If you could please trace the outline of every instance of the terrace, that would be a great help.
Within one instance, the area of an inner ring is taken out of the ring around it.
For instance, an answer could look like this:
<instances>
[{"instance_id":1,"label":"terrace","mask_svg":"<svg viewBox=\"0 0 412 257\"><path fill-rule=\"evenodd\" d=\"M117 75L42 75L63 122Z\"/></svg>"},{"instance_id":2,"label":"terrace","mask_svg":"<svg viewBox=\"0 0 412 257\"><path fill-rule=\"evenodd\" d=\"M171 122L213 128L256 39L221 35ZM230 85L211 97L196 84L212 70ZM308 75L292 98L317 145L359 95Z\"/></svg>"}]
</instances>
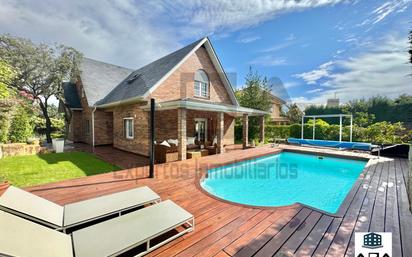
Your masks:
<instances>
[{"instance_id":1,"label":"terrace","mask_svg":"<svg viewBox=\"0 0 412 257\"><path fill-rule=\"evenodd\" d=\"M392 232L393 242L393 256L412 256L412 235L412 216L409 210L406 182L409 169L407 159L376 157L367 154L284 145L277 148L264 147L245 150L236 150L222 154L170 163L155 165L155 179L147 178L148 167L131 169L32 187L26 190L60 204L65 204L145 185L150 187L161 196L163 200L170 199L195 215L196 227L194 231L163 246L148 254L148 256L291 256L354 256L354 232L363 231L379 231ZM242 160L279 152L286 151L305 151L351 157L361 157L370 159L368 163L344 201L337 215L332 215L298 204L285 207L269 208L254 208L225 202L209 196L200 189L198 181L207 169Z\"/></svg>"}]
</instances>

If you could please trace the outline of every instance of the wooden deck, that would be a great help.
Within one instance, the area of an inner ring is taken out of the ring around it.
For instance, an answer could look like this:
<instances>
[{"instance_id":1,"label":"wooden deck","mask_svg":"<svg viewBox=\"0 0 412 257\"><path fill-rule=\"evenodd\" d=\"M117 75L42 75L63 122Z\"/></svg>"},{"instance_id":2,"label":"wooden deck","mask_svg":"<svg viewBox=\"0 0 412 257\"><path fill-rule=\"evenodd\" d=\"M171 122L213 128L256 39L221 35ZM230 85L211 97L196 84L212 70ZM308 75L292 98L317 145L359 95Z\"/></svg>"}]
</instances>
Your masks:
<instances>
[{"instance_id":1,"label":"wooden deck","mask_svg":"<svg viewBox=\"0 0 412 257\"><path fill-rule=\"evenodd\" d=\"M205 169L243 159L281 151L281 149L263 147L201 158L156 166L156 179L143 178L147 173L147 169L139 168L34 187L28 189L36 194L61 204L73 202L135 187L146 185L150 187L164 199L171 199L195 215L196 226L195 231L173 241L149 254L149 256L322 256L354 256L354 232L379 231L393 232L393 256L412 256L412 216L410 212L406 189L406 182L408 171L408 162L404 159L375 158L370 160L363 173L355 184L341 207L342 216L329 215L301 205L277 208L252 208L227 203L208 196L200 190L196 184ZM306 148L282 146L283 149L309 150ZM364 154L345 153L345 155L364 156ZM342 152L327 150L328 153L342 154ZM325 152L325 150L309 149L312 151Z\"/></svg>"}]
</instances>

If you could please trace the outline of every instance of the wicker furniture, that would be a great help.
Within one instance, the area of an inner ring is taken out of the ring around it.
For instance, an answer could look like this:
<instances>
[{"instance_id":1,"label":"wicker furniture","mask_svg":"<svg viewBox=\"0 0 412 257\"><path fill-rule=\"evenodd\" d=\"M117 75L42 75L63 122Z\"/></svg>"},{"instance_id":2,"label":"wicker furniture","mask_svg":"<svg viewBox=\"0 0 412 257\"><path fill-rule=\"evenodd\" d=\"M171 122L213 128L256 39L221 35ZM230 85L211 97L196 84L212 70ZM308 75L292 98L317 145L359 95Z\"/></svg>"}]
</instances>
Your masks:
<instances>
[{"instance_id":1,"label":"wicker furniture","mask_svg":"<svg viewBox=\"0 0 412 257\"><path fill-rule=\"evenodd\" d=\"M209 151L206 149L198 149L196 150L191 150L187 151L187 159L196 158L205 156L209 155Z\"/></svg>"}]
</instances>

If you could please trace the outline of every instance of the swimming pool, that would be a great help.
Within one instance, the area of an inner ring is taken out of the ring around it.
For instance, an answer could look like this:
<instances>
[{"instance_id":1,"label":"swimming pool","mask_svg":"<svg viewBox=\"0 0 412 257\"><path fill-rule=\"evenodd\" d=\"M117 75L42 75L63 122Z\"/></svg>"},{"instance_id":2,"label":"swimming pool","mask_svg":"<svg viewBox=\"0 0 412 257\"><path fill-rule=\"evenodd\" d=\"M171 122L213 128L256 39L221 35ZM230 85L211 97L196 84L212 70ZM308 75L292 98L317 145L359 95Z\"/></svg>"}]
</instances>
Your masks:
<instances>
[{"instance_id":1,"label":"swimming pool","mask_svg":"<svg viewBox=\"0 0 412 257\"><path fill-rule=\"evenodd\" d=\"M337 212L341 204L366 165L366 161L339 158L289 152L281 152L281 153L241 162L208 170L207 176L200 183L203 189L216 197L236 203L258 206L276 207L300 203L331 213Z\"/></svg>"}]
</instances>

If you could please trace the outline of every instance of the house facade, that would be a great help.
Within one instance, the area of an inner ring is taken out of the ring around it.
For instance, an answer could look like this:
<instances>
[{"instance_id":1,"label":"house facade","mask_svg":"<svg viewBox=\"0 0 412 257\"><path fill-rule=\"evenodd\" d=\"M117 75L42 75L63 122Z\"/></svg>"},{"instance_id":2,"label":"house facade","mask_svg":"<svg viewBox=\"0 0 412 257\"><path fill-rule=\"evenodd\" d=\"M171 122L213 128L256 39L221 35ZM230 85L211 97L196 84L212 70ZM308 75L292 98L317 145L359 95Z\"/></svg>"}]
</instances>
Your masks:
<instances>
[{"instance_id":1,"label":"house facade","mask_svg":"<svg viewBox=\"0 0 412 257\"><path fill-rule=\"evenodd\" d=\"M81 74L76 83L64 83L65 106L71 110L71 121L68 125L68 139L75 142L83 142L93 146L104 145L112 145L116 148L145 156L149 156L150 134L150 99L155 99L156 103L155 122L155 142L171 141L175 142L178 149L178 159L185 159L188 145L193 143L193 137L199 145L211 141L216 147L218 153L223 152L225 145L234 144L234 125L236 117L242 117L246 132L248 128L248 116L257 115L262 117L262 127L264 126L263 117L266 112L239 106L230 83L208 38L204 38L153 62L139 69L134 70L84 58L81 64ZM244 134L244 146L247 147L247 133ZM260 136L264 137L264 127Z\"/></svg>"},{"instance_id":2,"label":"house facade","mask_svg":"<svg viewBox=\"0 0 412 257\"><path fill-rule=\"evenodd\" d=\"M285 125L289 123L289 122L288 118L281 115L282 113L282 106L287 103L282 99L274 95L271 95L272 99L272 106L270 110L270 116L273 123L277 125Z\"/></svg>"}]
</instances>

